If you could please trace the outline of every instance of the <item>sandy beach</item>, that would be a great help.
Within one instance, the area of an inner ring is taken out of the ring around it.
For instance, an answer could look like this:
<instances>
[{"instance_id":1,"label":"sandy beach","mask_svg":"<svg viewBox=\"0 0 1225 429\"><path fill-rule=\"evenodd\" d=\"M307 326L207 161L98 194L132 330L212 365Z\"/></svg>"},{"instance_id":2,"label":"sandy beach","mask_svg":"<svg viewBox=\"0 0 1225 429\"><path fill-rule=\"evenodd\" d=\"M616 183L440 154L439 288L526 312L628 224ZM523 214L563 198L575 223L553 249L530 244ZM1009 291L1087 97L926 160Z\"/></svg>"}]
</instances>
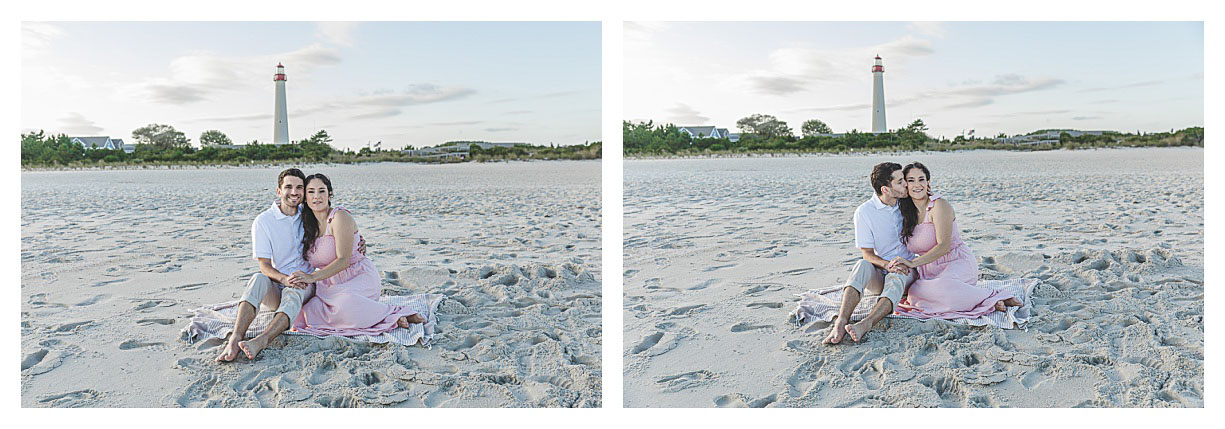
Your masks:
<instances>
[{"instance_id":1,"label":"sandy beach","mask_svg":"<svg viewBox=\"0 0 1225 429\"><path fill-rule=\"evenodd\" d=\"M272 203L279 168L37 172L21 173L21 405L27 407L377 407L597 407L601 405L601 348L600 161L557 161L444 165L386 164L303 167L305 173L325 172L335 184L335 203L350 209L368 245L368 254L383 275L384 295L434 293L447 295L439 310L439 327L431 348L282 335L257 360L217 365L218 341L188 343L179 337L190 309L237 299L257 266L252 257L250 230L253 218Z\"/></svg>"},{"instance_id":2,"label":"sandy beach","mask_svg":"<svg viewBox=\"0 0 1225 429\"><path fill-rule=\"evenodd\" d=\"M1204 150L1200 148L1017 152L986 151L826 157L625 161L624 301L625 406L632 407L1204 407ZM873 164L885 161L921 161L931 169L933 190L943 194L954 207L963 238L980 260L980 279L1036 278L1042 281L1033 293L1033 315L1026 329L964 326L941 321L885 319L858 344L821 345L830 324L818 321L798 326L789 316L803 291L843 284L859 252L853 245L852 211L872 195L867 177Z\"/></svg>"}]
</instances>

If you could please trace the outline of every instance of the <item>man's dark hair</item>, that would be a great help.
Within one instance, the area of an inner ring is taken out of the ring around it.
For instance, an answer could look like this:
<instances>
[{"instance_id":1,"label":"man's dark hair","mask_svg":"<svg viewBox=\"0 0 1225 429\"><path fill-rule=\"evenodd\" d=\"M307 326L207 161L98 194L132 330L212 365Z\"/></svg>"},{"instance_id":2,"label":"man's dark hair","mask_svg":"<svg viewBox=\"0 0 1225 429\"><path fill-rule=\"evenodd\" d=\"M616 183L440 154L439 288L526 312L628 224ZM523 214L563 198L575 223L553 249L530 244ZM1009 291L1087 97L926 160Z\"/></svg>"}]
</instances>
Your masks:
<instances>
[{"instance_id":1,"label":"man's dark hair","mask_svg":"<svg viewBox=\"0 0 1225 429\"><path fill-rule=\"evenodd\" d=\"M902 169L903 168L900 164L892 162L886 162L875 165L871 174L870 180L876 195L881 195L881 188L888 186L894 172Z\"/></svg>"},{"instance_id":2,"label":"man's dark hair","mask_svg":"<svg viewBox=\"0 0 1225 429\"><path fill-rule=\"evenodd\" d=\"M298 178L302 180L305 186L305 176L299 169L295 168L290 168L281 172L278 177L278 183L277 188L279 189L283 184L283 179L287 176L293 176Z\"/></svg>"}]
</instances>

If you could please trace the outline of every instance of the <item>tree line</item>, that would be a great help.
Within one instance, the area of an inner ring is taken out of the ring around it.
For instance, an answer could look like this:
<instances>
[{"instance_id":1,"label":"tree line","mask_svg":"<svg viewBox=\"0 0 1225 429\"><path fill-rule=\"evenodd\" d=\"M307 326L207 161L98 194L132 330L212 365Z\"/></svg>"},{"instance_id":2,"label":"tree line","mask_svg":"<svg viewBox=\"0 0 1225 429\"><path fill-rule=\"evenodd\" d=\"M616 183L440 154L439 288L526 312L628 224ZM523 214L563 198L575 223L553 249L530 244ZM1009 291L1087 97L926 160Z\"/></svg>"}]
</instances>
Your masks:
<instances>
[{"instance_id":1,"label":"tree line","mask_svg":"<svg viewBox=\"0 0 1225 429\"><path fill-rule=\"evenodd\" d=\"M169 125L152 124L133 130L134 152L128 153L121 149L87 149L64 134L50 135L42 131L21 134L21 163L23 167L77 167L110 165L221 164L235 164L277 162L315 162L346 163L380 161L403 162L457 162L451 159L427 159L409 156L398 149L362 148L358 151L334 149L330 144L333 140L326 130L321 130L306 139L288 144L274 145L253 140L242 146L234 147L231 139L219 130L206 130L199 136L200 148L194 147L184 133ZM530 159L600 159L600 142L571 146L518 146L514 148L498 148L481 151L475 146L470 159L478 161Z\"/></svg>"},{"instance_id":2,"label":"tree line","mask_svg":"<svg viewBox=\"0 0 1225 429\"><path fill-rule=\"evenodd\" d=\"M1026 145L999 143L993 138L977 138L957 136L952 139L936 139L927 134L928 128L922 119L916 119L905 127L883 133L871 133L854 130L835 136L825 123L815 118L802 123L800 136L795 136L787 123L770 115L754 114L736 121L736 126L742 131L737 142L726 138L703 138L691 136L673 124L656 124L652 121L638 122L623 121L623 153L627 156L653 156L731 153L781 153L928 150L940 151L974 149L1021 150L1048 150L1052 149L1121 146L1133 147L1148 146L1203 146L1203 127L1195 127L1164 133L1127 133L1107 132L1100 135L1086 134L1074 137L1063 131L1058 144Z\"/></svg>"}]
</instances>

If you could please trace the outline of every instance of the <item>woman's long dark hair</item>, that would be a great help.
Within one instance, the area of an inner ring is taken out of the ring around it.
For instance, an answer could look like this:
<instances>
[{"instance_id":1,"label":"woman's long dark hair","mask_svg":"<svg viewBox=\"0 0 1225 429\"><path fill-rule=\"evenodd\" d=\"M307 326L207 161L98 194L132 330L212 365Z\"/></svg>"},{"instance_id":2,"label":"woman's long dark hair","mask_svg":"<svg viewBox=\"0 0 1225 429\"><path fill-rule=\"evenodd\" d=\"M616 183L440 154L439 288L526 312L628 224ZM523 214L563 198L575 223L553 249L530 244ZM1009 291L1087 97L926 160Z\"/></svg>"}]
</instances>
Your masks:
<instances>
[{"instance_id":1,"label":"woman's long dark hair","mask_svg":"<svg viewBox=\"0 0 1225 429\"><path fill-rule=\"evenodd\" d=\"M303 260L309 260L308 254L310 253L313 244L320 233L318 221L308 203L303 206L301 221L304 233L302 241L302 254ZM329 209L331 205L331 199L333 195L333 188L329 178L320 172L306 177L304 182L304 186L309 186L310 182L315 179L321 180L324 184L328 192L329 200Z\"/></svg>"},{"instance_id":2,"label":"woman's long dark hair","mask_svg":"<svg viewBox=\"0 0 1225 429\"><path fill-rule=\"evenodd\" d=\"M904 244L908 242L908 239L912 236L914 229L919 222L917 208L911 198L909 196L899 199L898 203L900 211L903 217L903 223L901 237ZM906 177L911 169L918 168L922 170L930 183L931 177L929 170L921 163L917 162L913 162L902 168L904 178Z\"/></svg>"}]
</instances>

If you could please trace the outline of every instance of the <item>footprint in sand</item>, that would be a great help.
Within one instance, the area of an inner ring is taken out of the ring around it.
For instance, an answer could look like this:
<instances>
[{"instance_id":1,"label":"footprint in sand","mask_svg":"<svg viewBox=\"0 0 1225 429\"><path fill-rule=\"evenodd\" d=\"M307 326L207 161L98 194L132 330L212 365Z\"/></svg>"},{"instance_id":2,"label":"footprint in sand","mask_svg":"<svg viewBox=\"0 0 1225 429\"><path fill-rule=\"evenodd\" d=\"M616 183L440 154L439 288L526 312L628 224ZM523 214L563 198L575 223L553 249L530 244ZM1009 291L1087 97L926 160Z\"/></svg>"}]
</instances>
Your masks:
<instances>
[{"instance_id":1,"label":"footprint in sand","mask_svg":"<svg viewBox=\"0 0 1225 429\"><path fill-rule=\"evenodd\" d=\"M317 385L328 381L336 370L336 365L332 360L328 360L321 363L312 374L308 380L308 383L312 385Z\"/></svg>"},{"instance_id":2,"label":"footprint in sand","mask_svg":"<svg viewBox=\"0 0 1225 429\"><path fill-rule=\"evenodd\" d=\"M45 349L42 349L23 357L21 365L21 370L24 371L28 369L41 362L47 355L49 351Z\"/></svg>"},{"instance_id":3,"label":"footprint in sand","mask_svg":"<svg viewBox=\"0 0 1225 429\"><path fill-rule=\"evenodd\" d=\"M98 282L91 285L91 287L99 287L106 286L112 284L123 282L127 281L129 279L123 278L125 279L121 279L102 281Z\"/></svg>"},{"instance_id":4,"label":"footprint in sand","mask_svg":"<svg viewBox=\"0 0 1225 429\"><path fill-rule=\"evenodd\" d=\"M85 300L74 305L78 306L87 306L92 305L101 301L109 297L111 295L104 294L102 295L98 295Z\"/></svg>"},{"instance_id":5,"label":"footprint in sand","mask_svg":"<svg viewBox=\"0 0 1225 429\"><path fill-rule=\"evenodd\" d=\"M193 284L188 284L174 287L173 289L179 290L183 290L187 291L199 289L207 285L207 283L191 283Z\"/></svg>"},{"instance_id":6,"label":"footprint in sand","mask_svg":"<svg viewBox=\"0 0 1225 429\"><path fill-rule=\"evenodd\" d=\"M53 329L54 332L65 332L74 331L81 327L86 326L92 323L91 321L82 321L80 322L75 322L61 325Z\"/></svg>"},{"instance_id":7,"label":"footprint in sand","mask_svg":"<svg viewBox=\"0 0 1225 429\"><path fill-rule=\"evenodd\" d=\"M751 308L770 308L775 309L783 307L785 303L771 302L757 302L751 303L746 305L746 307Z\"/></svg>"},{"instance_id":8,"label":"footprint in sand","mask_svg":"<svg viewBox=\"0 0 1225 429\"><path fill-rule=\"evenodd\" d=\"M704 268L702 271L707 272L715 271L717 270L735 267L739 264L732 264L720 265L716 266L712 266Z\"/></svg>"},{"instance_id":9,"label":"footprint in sand","mask_svg":"<svg viewBox=\"0 0 1225 429\"><path fill-rule=\"evenodd\" d=\"M148 325L152 324L165 325L170 325L174 323L176 319L158 318L151 319L142 319L135 322L140 325Z\"/></svg>"},{"instance_id":10,"label":"footprint in sand","mask_svg":"<svg viewBox=\"0 0 1225 429\"><path fill-rule=\"evenodd\" d=\"M788 275L798 275L806 273L815 269L815 267L805 267L807 268L802 268L783 271L779 274Z\"/></svg>"},{"instance_id":11,"label":"footprint in sand","mask_svg":"<svg viewBox=\"0 0 1225 429\"><path fill-rule=\"evenodd\" d=\"M754 400L749 400L744 394L738 393L720 396L714 399L715 406L722 408L763 408L776 401L777 394L772 394L768 396Z\"/></svg>"},{"instance_id":12,"label":"footprint in sand","mask_svg":"<svg viewBox=\"0 0 1225 429\"><path fill-rule=\"evenodd\" d=\"M1021 382L1024 387L1029 390L1033 390L1052 378L1045 375L1040 370L1035 370L1027 373L1021 378Z\"/></svg>"},{"instance_id":13,"label":"footprint in sand","mask_svg":"<svg viewBox=\"0 0 1225 429\"><path fill-rule=\"evenodd\" d=\"M935 376L928 375L918 380L919 383L929 388L933 389L938 396L945 401L956 400L961 394L962 390L957 380L948 376Z\"/></svg>"},{"instance_id":14,"label":"footprint in sand","mask_svg":"<svg viewBox=\"0 0 1225 429\"><path fill-rule=\"evenodd\" d=\"M741 322L736 324L731 327L731 332L741 332L764 329L773 329L773 326L769 325L753 325L748 322Z\"/></svg>"},{"instance_id":15,"label":"footprint in sand","mask_svg":"<svg viewBox=\"0 0 1225 429\"><path fill-rule=\"evenodd\" d=\"M61 394L49 395L39 400L40 403L49 404L54 407L80 407L89 406L103 395L93 389L85 389Z\"/></svg>"},{"instance_id":16,"label":"footprint in sand","mask_svg":"<svg viewBox=\"0 0 1225 429\"><path fill-rule=\"evenodd\" d=\"M938 351L936 344L930 343L926 343L911 357L910 362L914 367L920 367L928 363L934 358L934 354Z\"/></svg>"},{"instance_id":17,"label":"footprint in sand","mask_svg":"<svg viewBox=\"0 0 1225 429\"><path fill-rule=\"evenodd\" d=\"M686 316L699 311L706 305L704 304L697 304L699 305L686 306L665 310L665 316Z\"/></svg>"},{"instance_id":18,"label":"footprint in sand","mask_svg":"<svg viewBox=\"0 0 1225 429\"><path fill-rule=\"evenodd\" d=\"M700 290L705 289L715 284L722 279L708 279L696 285L687 288L687 290Z\"/></svg>"},{"instance_id":19,"label":"footprint in sand","mask_svg":"<svg viewBox=\"0 0 1225 429\"><path fill-rule=\"evenodd\" d=\"M718 378L717 374L711 372L706 370L699 370L658 378L655 382L666 391L677 392L704 384Z\"/></svg>"},{"instance_id":20,"label":"footprint in sand","mask_svg":"<svg viewBox=\"0 0 1225 429\"><path fill-rule=\"evenodd\" d=\"M639 343L631 349L631 354L637 354L645 351L656 345L665 334L661 332L657 332L643 338Z\"/></svg>"},{"instance_id":21,"label":"footprint in sand","mask_svg":"<svg viewBox=\"0 0 1225 429\"><path fill-rule=\"evenodd\" d=\"M167 301L154 300L148 301L141 303L134 307L134 310L139 311L144 310L155 307L163 306L163 304L168 304ZM172 303L168 303L171 305L173 305Z\"/></svg>"},{"instance_id":22,"label":"footprint in sand","mask_svg":"<svg viewBox=\"0 0 1225 429\"><path fill-rule=\"evenodd\" d=\"M124 350L128 350L140 348L153 347L160 348L165 343L157 342L144 342L136 340L129 340L124 342L119 345L119 349Z\"/></svg>"}]
</instances>

